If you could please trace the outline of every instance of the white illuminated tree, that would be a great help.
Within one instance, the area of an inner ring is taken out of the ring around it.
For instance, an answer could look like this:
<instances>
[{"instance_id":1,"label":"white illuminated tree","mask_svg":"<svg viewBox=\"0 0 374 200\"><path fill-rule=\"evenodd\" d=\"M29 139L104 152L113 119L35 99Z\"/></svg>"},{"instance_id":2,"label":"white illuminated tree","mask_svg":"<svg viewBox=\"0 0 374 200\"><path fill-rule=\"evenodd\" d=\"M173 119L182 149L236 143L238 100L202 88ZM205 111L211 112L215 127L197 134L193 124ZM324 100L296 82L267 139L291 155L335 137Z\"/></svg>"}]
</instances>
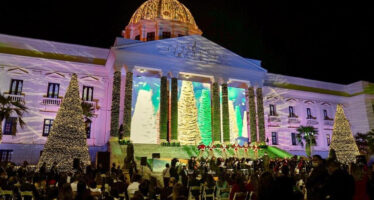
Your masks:
<instances>
[{"instance_id":1,"label":"white illuminated tree","mask_svg":"<svg viewBox=\"0 0 374 200\"><path fill-rule=\"evenodd\" d=\"M248 137L248 128L247 117L247 113L245 110L243 116L243 120L242 127L243 125L242 130L242 137Z\"/></svg>"},{"instance_id":2,"label":"white illuminated tree","mask_svg":"<svg viewBox=\"0 0 374 200\"><path fill-rule=\"evenodd\" d=\"M240 136L238 134L239 130L237 124L236 113L234 108L233 101L229 100L229 112L230 130L230 141L231 143L235 143L236 138Z\"/></svg>"},{"instance_id":3,"label":"white illuminated tree","mask_svg":"<svg viewBox=\"0 0 374 200\"><path fill-rule=\"evenodd\" d=\"M78 159L86 165L90 164L90 160L86 138L84 118L80 99L78 82L76 74L73 74L64 98L59 109L46 143L42 154L38 163L38 168L45 162L48 168L52 166L54 162L56 162L58 171L63 172L68 172L72 171L74 159Z\"/></svg>"},{"instance_id":4,"label":"white illuminated tree","mask_svg":"<svg viewBox=\"0 0 374 200\"><path fill-rule=\"evenodd\" d=\"M188 81L182 81L181 94L178 103L178 140L181 145L195 145L200 143L201 139L200 133L197 120L198 120L198 114L195 97L194 95L193 86L192 82Z\"/></svg>"},{"instance_id":5,"label":"white illuminated tree","mask_svg":"<svg viewBox=\"0 0 374 200\"><path fill-rule=\"evenodd\" d=\"M349 122L346 117L344 113L344 111L342 105L338 105L337 108L334 121L333 132L330 147L330 151L333 149L335 152L337 159L339 162L348 164L356 161L356 156L360 154L356 143L351 130Z\"/></svg>"},{"instance_id":6,"label":"white illuminated tree","mask_svg":"<svg viewBox=\"0 0 374 200\"><path fill-rule=\"evenodd\" d=\"M134 143L157 144L157 133L156 117L154 114L154 107L152 103L152 90L146 90L140 89L138 95L137 100L135 106L134 113L132 117L131 124L131 131L130 140Z\"/></svg>"}]
</instances>

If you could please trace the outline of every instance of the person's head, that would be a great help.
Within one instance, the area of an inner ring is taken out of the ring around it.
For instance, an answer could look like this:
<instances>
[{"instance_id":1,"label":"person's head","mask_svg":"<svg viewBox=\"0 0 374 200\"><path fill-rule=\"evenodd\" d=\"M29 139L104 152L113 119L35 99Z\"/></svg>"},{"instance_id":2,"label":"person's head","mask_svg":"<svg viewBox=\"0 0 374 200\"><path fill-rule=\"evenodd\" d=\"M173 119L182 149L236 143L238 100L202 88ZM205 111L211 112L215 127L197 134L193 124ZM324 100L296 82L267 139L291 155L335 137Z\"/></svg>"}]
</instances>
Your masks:
<instances>
[{"instance_id":1,"label":"person's head","mask_svg":"<svg viewBox=\"0 0 374 200\"><path fill-rule=\"evenodd\" d=\"M171 167L170 166L168 162L165 166L167 168Z\"/></svg>"},{"instance_id":2,"label":"person's head","mask_svg":"<svg viewBox=\"0 0 374 200\"><path fill-rule=\"evenodd\" d=\"M282 166L281 171L283 175L288 176L289 174L289 170L288 166Z\"/></svg>"},{"instance_id":3,"label":"person's head","mask_svg":"<svg viewBox=\"0 0 374 200\"><path fill-rule=\"evenodd\" d=\"M61 188L58 194L58 199L65 200L72 200L73 198L73 192L71 187L69 183L65 183Z\"/></svg>"},{"instance_id":4,"label":"person's head","mask_svg":"<svg viewBox=\"0 0 374 200\"><path fill-rule=\"evenodd\" d=\"M173 177L171 177L169 181L169 187L172 187L170 188L174 187L174 186L177 182L175 178Z\"/></svg>"},{"instance_id":5,"label":"person's head","mask_svg":"<svg viewBox=\"0 0 374 200\"><path fill-rule=\"evenodd\" d=\"M81 194L85 192L86 190L86 183L82 181L79 181L77 185L77 193L81 193Z\"/></svg>"},{"instance_id":6,"label":"person's head","mask_svg":"<svg viewBox=\"0 0 374 200\"><path fill-rule=\"evenodd\" d=\"M330 175L334 173L338 168L339 170L339 166L340 167L338 162L334 160L328 160L327 163L327 168L328 172Z\"/></svg>"},{"instance_id":7,"label":"person's head","mask_svg":"<svg viewBox=\"0 0 374 200\"><path fill-rule=\"evenodd\" d=\"M319 155L313 155L312 160L312 166L316 168L317 167L321 166L323 164L323 160L321 156Z\"/></svg>"}]
</instances>

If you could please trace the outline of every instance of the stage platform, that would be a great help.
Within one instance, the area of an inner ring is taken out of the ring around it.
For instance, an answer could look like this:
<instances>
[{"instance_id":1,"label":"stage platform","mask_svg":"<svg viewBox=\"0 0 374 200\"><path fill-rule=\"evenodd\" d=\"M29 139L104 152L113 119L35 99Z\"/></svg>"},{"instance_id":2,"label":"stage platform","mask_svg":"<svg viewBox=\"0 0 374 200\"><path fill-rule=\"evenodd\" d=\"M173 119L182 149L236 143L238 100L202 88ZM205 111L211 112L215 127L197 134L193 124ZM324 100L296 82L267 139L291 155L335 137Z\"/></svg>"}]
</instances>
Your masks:
<instances>
[{"instance_id":1,"label":"stage platform","mask_svg":"<svg viewBox=\"0 0 374 200\"><path fill-rule=\"evenodd\" d=\"M139 163L141 157L147 157L147 164L151 167L152 171L159 171L164 168L166 163L170 163L173 158L178 158L181 163L187 163L187 160L191 158L191 156L198 156L199 152L196 146L189 145L176 147L163 146L156 144L134 144L134 156ZM124 159L126 155L126 151L127 145L120 145L117 140L111 139L110 143L111 159L111 163L116 162L123 166ZM289 158L293 156L293 155L283 150L273 146L268 146L259 149L258 154L259 158L263 156L266 151L270 158ZM222 153L221 149L214 149L214 153L215 157L222 157ZM227 157L234 157L234 149L227 149ZM249 158L255 159L254 151L251 148L249 151ZM160 153L160 159L152 159L152 153ZM239 153L239 158L242 158L244 155L244 150L240 148ZM208 150L206 150L203 155L204 159L208 157Z\"/></svg>"}]
</instances>

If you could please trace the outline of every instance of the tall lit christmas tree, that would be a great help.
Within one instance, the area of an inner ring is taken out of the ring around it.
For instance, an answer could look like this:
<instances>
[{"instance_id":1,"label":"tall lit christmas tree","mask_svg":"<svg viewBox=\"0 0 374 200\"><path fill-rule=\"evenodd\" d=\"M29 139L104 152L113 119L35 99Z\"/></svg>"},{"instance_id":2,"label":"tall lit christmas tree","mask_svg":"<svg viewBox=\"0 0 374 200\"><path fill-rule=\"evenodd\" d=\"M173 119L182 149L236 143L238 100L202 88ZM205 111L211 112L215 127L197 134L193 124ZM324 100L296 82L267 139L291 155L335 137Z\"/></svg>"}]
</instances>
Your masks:
<instances>
[{"instance_id":1,"label":"tall lit christmas tree","mask_svg":"<svg viewBox=\"0 0 374 200\"><path fill-rule=\"evenodd\" d=\"M74 159L78 159L86 165L90 164L90 160L86 138L85 127L78 84L77 75L73 74L64 98L59 109L46 143L42 154L38 163L38 169L44 162L49 169L55 161L57 164L57 169L61 172L68 172L72 170Z\"/></svg>"},{"instance_id":2,"label":"tall lit christmas tree","mask_svg":"<svg viewBox=\"0 0 374 200\"><path fill-rule=\"evenodd\" d=\"M239 106L235 106L235 112L237 124L238 130L238 136L242 136L242 134L243 122L241 113L240 108Z\"/></svg>"},{"instance_id":3,"label":"tall lit christmas tree","mask_svg":"<svg viewBox=\"0 0 374 200\"><path fill-rule=\"evenodd\" d=\"M149 88L145 90L140 88L136 102L134 111L131 122L131 127L132 127L131 131L130 140L134 143L156 144L158 139L158 135L156 123L156 117L154 111L154 107L152 103L152 92Z\"/></svg>"},{"instance_id":4,"label":"tall lit christmas tree","mask_svg":"<svg viewBox=\"0 0 374 200\"><path fill-rule=\"evenodd\" d=\"M334 149L338 161L342 163L346 163L346 164L357 161L356 160L356 156L359 155L359 151L354 139L350 126L350 125L344 113L344 111L342 105L338 105L334 120L333 133L331 141L330 150Z\"/></svg>"},{"instance_id":5,"label":"tall lit christmas tree","mask_svg":"<svg viewBox=\"0 0 374 200\"><path fill-rule=\"evenodd\" d=\"M240 136L238 134L239 130L237 124L237 120L236 118L235 111L234 107L233 102L232 100L229 100L229 112L230 130L230 143L235 143L236 138Z\"/></svg>"},{"instance_id":6,"label":"tall lit christmas tree","mask_svg":"<svg viewBox=\"0 0 374 200\"><path fill-rule=\"evenodd\" d=\"M199 128L197 123L198 115L194 93L193 89L193 85L191 81L182 81L181 93L178 104L178 141L183 145L195 145L199 144L201 139L200 134Z\"/></svg>"},{"instance_id":7,"label":"tall lit christmas tree","mask_svg":"<svg viewBox=\"0 0 374 200\"><path fill-rule=\"evenodd\" d=\"M247 115L247 111L244 111L243 117L242 128L242 135L240 136L244 137L248 137L248 126Z\"/></svg>"},{"instance_id":8,"label":"tall lit christmas tree","mask_svg":"<svg viewBox=\"0 0 374 200\"><path fill-rule=\"evenodd\" d=\"M201 98L200 107L198 111L198 122L201 133L201 137L202 141L205 145L209 145L212 141L212 136L211 117L211 104L210 91L206 89L203 89Z\"/></svg>"}]
</instances>

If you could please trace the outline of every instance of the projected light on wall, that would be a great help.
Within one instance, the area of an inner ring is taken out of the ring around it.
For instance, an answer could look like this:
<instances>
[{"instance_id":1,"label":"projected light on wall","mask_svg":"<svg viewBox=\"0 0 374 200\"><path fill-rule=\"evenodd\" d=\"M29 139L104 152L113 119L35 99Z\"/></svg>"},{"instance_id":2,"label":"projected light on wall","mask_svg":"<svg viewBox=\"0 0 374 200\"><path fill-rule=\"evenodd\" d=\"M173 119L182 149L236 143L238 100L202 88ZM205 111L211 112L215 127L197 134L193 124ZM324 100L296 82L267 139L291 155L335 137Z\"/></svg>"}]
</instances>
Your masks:
<instances>
[{"instance_id":1,"label":"projected light on wall","mask_svg":"<svg viewBox=\"0 0 374 200\"><path fill-rule=\"evenodd\" d=\"M133 83L132 110L131 135L131 140L135 143L139 143L154 144L158 143L159 137L159 116L160 94L160 78L142 77L138 77L134 76Z\"/></svg>"},{"instance_id":2,"label":"projected light on wall","mask_svg":"<svg viewBox=\"0 0 374 200\"><path fill-rule=\"evenodd\" d=\"M212 140L211 117L211 104L210 85L209 83L205 83L186 81L178 80L178 130L179 136L178 140L183 144L199 144L201 141L205 144L210 144Z\"/></svg>"},{"instance_id":3,"label":"projected light on wall","mask_svg":"<svg viewBox=\"0 0 374 200\"><path fill-rule=\"evenodd\" d=\"M230 130L230 142L234 143L237 138L239 137L243 137L247 138L248 136L247 115L245 91L245 89L240 88L228 87L229 108Z\"/></svg>"}]
</instances>

